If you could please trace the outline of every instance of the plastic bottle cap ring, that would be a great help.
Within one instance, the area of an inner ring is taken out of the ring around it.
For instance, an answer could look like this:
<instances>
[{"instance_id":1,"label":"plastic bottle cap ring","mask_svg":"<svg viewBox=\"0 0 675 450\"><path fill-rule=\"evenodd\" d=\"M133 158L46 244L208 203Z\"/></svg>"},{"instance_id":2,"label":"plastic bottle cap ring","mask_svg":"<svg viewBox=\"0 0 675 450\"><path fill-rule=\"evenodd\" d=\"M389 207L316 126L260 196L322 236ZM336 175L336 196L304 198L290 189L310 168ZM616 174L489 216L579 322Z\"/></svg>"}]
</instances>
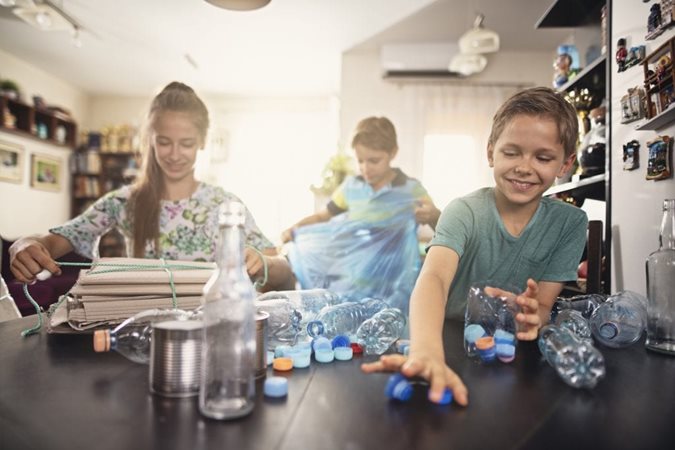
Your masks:
<instances>
[{"instance_id":1,"label":"plastic bottle cap ring","mask_svg":"<svg viewBox=\"0 0 675 450\"><path fill-rule=\"evenodd\" d=\"M320 349L316 351L314 356L316 361L322 363L329 363L333 361L334 359L334 351L332 350L324 349Z\"/></svg>"},{"instance_id":2,"label":"plastic bottle cap ring","mask_svg":"<svg viewBox=\"0 0 675 450\"><path fill-rule=\"evenodd\" d=\"M337 347L334 349L335 359L343 361L351 360L353 356L353 351L351 347Z\"/></svg>"}]
</instances>

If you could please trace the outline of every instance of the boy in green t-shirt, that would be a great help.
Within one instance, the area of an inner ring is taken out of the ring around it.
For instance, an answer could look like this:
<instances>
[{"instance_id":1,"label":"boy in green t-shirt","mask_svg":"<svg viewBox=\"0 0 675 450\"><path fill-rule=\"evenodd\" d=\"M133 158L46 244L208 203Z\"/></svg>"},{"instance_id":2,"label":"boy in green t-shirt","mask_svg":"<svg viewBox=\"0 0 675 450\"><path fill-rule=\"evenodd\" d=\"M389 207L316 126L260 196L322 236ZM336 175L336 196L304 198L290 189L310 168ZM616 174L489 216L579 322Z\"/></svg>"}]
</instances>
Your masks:
<instances>
[{"instance_id":1,"label":"boy in green t-shirt","mask_svg":"<svg viewBox=\"0 0 675 450\"><path fill-rule=\"evenodd\" d=\"M563 282L576 278L576 269L585 244L587 219L583 211L565 203L541 197L558 177L562 177L570 170L575 160L575 150L578 134L576 110L556 92L548 88L538 87L519 92L504 103L495 115L487 149L488 160L496 183L494 188L485 188L451 202L442 213L410 301L410 331L411 343L409 356L385 355L379 361L361 366L365 372L400 371L407 376L421 376L430 382L429 400L439 402L446 387L452 389L457 402L465 406L468 402L468 392L461 380L445 363L442 336L444 318L462 318L469 284L488 280L512 284L524 290L517 300L522 312L515 316L520 329L516 336L521 340L535 340L540 327L547 322L553 302L562 290Z\"/></svg>"}]
</instances>

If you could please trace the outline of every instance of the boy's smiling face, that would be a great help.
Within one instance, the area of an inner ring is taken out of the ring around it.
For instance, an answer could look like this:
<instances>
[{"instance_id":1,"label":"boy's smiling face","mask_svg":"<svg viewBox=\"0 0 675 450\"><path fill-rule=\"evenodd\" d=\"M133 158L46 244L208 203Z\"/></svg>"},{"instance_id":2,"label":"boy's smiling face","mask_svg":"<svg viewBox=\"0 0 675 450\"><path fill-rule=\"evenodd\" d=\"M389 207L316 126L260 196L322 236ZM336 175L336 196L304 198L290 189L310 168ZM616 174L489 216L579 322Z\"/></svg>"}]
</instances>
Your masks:
<instances>
[{"instance_id":1,"label":"boy's smiling face","mask_svg":"<svg viewBox=\"0 0 675 450\"><path fill-rule=\"evenodd\" d=\"M384 150L373 149L357 143L354 148L358 163L359 171L367 183L376 191L383 187L391 181L392 175L391 163L396 153L395 151L390 153Z\"/></svg>"},{"instance_id":2,"label":"boy's smiling face","mask_svg":"<svg viewBox=\"0 0 675 450\"><path fill-rule=\"evenodd\" d=\"M517 115L507 123L494 145L488 147L488 158L490 165L494 170L494 176L497 191L513 206L537 205L544 192L552 185L556 178L564 175L573 166L575 155L565 156L556 123L552 119L526 115Z\"/></svg>"}]
</instances>

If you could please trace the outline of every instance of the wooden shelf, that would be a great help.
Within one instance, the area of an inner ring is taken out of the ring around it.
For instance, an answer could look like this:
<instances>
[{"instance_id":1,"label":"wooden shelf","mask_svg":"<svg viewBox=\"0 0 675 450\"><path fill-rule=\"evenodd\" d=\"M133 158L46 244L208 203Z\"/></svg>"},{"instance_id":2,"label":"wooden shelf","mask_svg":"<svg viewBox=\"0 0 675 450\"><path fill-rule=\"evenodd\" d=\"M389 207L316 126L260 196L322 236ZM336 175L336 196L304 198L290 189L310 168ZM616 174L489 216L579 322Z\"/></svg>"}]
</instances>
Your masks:
<instances>
[{"instance_id":1,"label":"wooden shelf","mask_svg":"<svg viewBox=\"0 0 675 450\"><path fill-rule=\"evenodd\" d=\"M77 130L77 126L75 122L61 113L45 109L38 109L21 101L4 96L0 96L0 130L9 133L47 143L72 149L76 147ZM13 128L7 127L5 120L5 114L11 114L15 119L15 124ZM37 134L38 125L42 125L46 128L47 136L46 138L39 137ZM60 129L63 134L63 140L57 139L58 134L60 134Z\"/></svg>"},{"instance_id":2,"label":"wooden shelf","mask_svg":"<svg viewBox=\"0 0 675 450\"><path fill-rule=\"evenodd\" d=\"M582 187L604 182L607 178L606 174L602 174L596 175L576 181L555 185L548 189L548 190L543 194L547 196L569 191Z\"/></svg>"},{"instance_id":3,"label":"wooden shelf","mask_svg":"<svg viewBox=\"0 0 675 450\"><path fill-rule=\"evenodd\" d=\"M606 2L603 0L556 0L535 24L535 28L557 28L576 27L600 23L601 8Z\"/></svg>"},{"instance_id":4,"label":"wooden shelf","mask_svg":"<svg viewBox=\"0 0 675 450\"><path fill-rule=\"evenodd\" d=\"M639 125L634 129L638 130L658 130L664 128L675 121L675 102L667 109L663 111L656 116Z\"/></svg>"}]
</instances>

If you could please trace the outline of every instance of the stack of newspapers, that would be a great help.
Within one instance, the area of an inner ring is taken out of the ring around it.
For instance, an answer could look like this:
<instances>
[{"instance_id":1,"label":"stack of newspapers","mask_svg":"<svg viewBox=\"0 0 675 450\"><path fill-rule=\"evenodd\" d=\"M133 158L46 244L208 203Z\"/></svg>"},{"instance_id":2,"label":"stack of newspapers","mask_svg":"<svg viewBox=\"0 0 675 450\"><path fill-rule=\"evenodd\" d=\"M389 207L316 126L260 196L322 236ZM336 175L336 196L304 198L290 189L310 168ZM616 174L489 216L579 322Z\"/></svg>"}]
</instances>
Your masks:
<instances>
[{"instance_id":1,"label":"stack of newspapers","mask_svg":"<svg viewBox=\"0 0 675 450\"><path fill-rule=\"evenodd\" d=\"M52 315L50 323L53 327L67 322L73 329L82 330L119 322L141 311L149 309L168 309L176 307L185 310L191 310L200 306L202 292L206 283L213 273L216 267L214 263L128 258L100 258L89 268L82 270L75 285L71 289L65 301L61 302Z\"/></svg>"}]
</instances>

